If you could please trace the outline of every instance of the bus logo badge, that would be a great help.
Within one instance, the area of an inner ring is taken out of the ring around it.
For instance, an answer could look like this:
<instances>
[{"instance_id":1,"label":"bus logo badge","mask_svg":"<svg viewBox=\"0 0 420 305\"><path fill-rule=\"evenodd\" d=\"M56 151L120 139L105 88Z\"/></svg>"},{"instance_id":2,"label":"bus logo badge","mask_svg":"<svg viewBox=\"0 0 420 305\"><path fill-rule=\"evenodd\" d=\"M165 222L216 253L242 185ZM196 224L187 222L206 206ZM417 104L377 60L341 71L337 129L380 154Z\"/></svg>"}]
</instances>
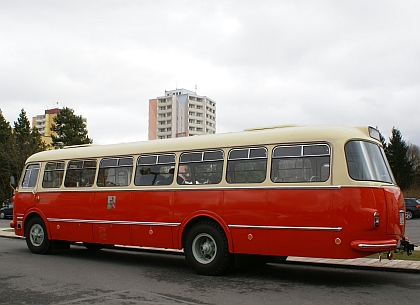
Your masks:
<instances>
[{"instance_id":1,"label":"bus logo badge","mask_svg":"<svg viewBox=\"0 0 420 305\"><path fill-rule=\"evenodd\" d=\"M114 209L116 208L115 204L116 206L116 196L108 196L107 209L109 210Z\"/></svg>"}]
</instances>

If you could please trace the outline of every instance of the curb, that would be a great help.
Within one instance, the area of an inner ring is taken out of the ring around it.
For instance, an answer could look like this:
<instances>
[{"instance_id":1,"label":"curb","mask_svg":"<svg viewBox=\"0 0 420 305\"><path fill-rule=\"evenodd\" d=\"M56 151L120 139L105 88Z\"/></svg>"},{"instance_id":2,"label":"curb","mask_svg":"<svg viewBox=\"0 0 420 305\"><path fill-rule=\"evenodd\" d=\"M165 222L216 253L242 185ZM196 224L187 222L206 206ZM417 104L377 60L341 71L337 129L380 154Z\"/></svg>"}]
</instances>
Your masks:
<instances>
[{"instance_id":1,"label":"curb","mask_svg":"<svg viewBox=\"0 0 420 305\"><path fill-rule=\"evenodd\" d=\"M402 260L385 260L380 262L378 259L370 259L364 258L345 260L335 259L329 259L325 262L320 262L312 261L312 258L301 258L289 257L285 263L283 264L303 265L323 267L340 268L349 269L394 272L411 273L420 274L420 262L416 261ZM360 261L353 261L358 260Z\"/></svg>"}]
</instances>

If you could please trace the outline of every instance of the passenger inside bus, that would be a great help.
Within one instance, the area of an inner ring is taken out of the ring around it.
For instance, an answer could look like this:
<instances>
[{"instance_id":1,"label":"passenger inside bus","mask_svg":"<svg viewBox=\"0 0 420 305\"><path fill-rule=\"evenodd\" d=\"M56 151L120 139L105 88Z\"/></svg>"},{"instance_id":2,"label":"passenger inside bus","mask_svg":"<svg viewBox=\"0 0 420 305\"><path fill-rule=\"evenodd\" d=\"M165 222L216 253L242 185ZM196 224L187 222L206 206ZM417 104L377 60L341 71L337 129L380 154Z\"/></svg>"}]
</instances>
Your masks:
<instances>
[{"instance_id":1,"label":"passenger inside bus","mask_svg":"<svg viewBox=\"0 0 420 305\"><path fill-rule=\"evenodd\" d=\"M169 175L165 180L165 185L169 185L173 182L173 178L175 169L173 168L172 167L169 171ZM185 182L185 181L182 177L178 175L177 178L177 183L180 184L184 184Z\"/></svg>"},{"instance_id":2,"label":"passenger inside bus","mask_svg":"<svg viewBox=\"0 0 420 305\"><path fill-rule=\"evenodd\" d=\"M146 186L160 184L162 183L159 183L165 181L165 177L160 174L160 169L158 166L154 165L152 166L143 166L140 171L141 176L138 183L135 185Z\"/></svg>"}]
</instances>

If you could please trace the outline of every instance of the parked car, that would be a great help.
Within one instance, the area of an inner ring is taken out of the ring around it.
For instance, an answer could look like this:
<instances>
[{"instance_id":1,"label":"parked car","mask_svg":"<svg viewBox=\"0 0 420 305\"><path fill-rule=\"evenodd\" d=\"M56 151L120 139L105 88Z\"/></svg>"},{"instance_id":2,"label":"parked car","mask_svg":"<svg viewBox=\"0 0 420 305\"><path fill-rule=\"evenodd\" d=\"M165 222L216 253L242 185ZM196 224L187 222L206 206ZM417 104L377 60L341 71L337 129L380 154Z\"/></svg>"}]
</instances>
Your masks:
<instances>
[{"instance_id":1,"label":"parked car","mask_svg":"<svg viewBox=\"0 0 420 305\"><path fill-rule=\"evenodd\" d=\"M406 220L411 219L416 217L420 217L420 199L410 198L405 198L404 201L405 201L406 211Z\"/></svg>"},{"instance_id":2,"label":"parked car","mask_svg":"<svg viewBox=\"0 0 420 305\"><path fill-rule=\"evenodd\" d=\"M12 218L13 216L13 203L10 204L10 205L2 207L0 210L0 217L1 219L8 218Z\"/></svg>"}]
</instances>

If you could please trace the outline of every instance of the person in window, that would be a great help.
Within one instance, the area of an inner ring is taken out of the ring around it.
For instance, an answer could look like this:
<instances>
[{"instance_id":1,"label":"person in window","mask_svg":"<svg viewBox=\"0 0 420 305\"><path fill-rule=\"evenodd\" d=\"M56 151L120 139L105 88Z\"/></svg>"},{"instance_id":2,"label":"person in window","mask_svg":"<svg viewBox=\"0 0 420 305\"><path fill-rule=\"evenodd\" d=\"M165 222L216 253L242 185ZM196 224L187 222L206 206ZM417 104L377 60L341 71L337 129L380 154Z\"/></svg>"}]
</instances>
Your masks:
<instances>
[{"instance_id":1,"label":"person in window","mask_svg":"<svg viewBox=\"0 0 420 305\"><path fill-rule=\"evenodd\" d=\"M165 184L168 185L172 183L173 182L174 172L175 171L174 168L171 168L169 171L169 175L165 180ZM183 178L178 175L177 178L177 183L180 184L184 184L185 182Z\"/></svg>"},{"instance_id":2,"label":"person in window","mask_svg":"<svg viewBox=\"0 0 420 305\"><path fill-rule=\"evenodd\" d=\"M160 170L159 166L155 165L152 166L148 167L147 166L143 166L140 171L141 175L138 186L139 185L144 186L157 185L162 184L160 183L166 179L161 175L160 174Z\"/></svg>"}]
</instances>

